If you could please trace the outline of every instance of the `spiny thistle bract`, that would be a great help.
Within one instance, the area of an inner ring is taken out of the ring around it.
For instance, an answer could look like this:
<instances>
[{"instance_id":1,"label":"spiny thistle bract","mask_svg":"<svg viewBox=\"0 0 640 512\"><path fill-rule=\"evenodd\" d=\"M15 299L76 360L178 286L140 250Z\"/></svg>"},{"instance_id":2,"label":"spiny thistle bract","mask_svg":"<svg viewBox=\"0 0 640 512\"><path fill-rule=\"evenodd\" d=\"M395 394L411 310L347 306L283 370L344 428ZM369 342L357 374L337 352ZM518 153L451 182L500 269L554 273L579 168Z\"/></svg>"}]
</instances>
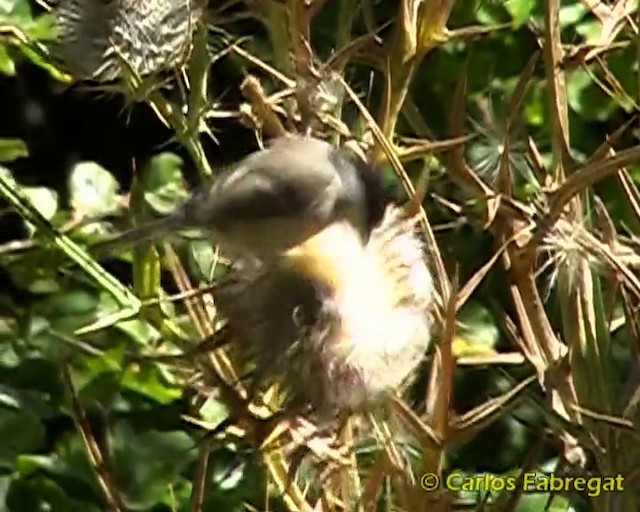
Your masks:
<instances>
[{"instance_id":1,"label":"spiny thistle bract","mask_svg":"<svg viewBox=\"0 0 640 512\"><path fill-rule=\"evenodd\" d=\"M205 0L61 0L53 7L58 36L58 40L54 52L68 68L74 80L82 81L109 82L123 77L123 62L139 77L144 77L180 67L189 56L193 34L205 11Z\"/></svg>"}]
</instances>

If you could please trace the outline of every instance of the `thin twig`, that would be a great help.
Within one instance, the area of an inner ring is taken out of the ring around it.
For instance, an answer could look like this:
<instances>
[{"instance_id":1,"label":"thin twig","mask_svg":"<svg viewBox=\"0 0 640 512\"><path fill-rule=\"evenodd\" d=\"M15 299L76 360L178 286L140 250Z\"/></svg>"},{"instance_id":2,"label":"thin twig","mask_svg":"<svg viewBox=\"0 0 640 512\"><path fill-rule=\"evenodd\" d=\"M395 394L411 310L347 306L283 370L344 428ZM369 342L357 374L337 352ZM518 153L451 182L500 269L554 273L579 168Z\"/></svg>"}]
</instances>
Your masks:
<instances>
[{"instance_id":1,"label":"thin twig","mask_svg":"<svg viewBox=\"0 0 640 512\"><path fill-rule=\"evenodd\" d=\"M125 512L126 508L116 486L114 478L108 468L106 461L92 432L88 419L84 410L81 405L74 387L68 364L64 363L62 373L69 401L72 409L74 422L84 444L89 461L95 473L99 485L102 491L104 499L109 511L116 512Z\"/></svg>"}]
</instances>

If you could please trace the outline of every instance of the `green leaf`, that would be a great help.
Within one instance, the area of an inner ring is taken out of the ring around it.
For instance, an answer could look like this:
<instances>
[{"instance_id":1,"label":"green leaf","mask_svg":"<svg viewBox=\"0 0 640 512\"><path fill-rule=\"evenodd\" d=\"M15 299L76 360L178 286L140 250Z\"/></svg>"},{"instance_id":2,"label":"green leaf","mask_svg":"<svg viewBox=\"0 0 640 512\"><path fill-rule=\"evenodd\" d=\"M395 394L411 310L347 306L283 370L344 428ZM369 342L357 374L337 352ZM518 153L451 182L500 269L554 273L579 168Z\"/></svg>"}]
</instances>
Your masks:
<instances>
[{"instance_id":1,"label":"green leaf","mask_svg":"<svg viewBox=\"0 0 640 512\"><path fill-rule=\"evenodd\" d=\"M189 244L189 254L190 260L194 263L197 270L202 278L210 283L216 270L219 256L215 248L210 241L202 240L195 240Z\"/></svg>"},{"instance_id":2,"label":"green leaf","mask_svg":"<svg viewBox=\"0 0 640 512\"><path fill-rule=\"evenodd\" d=\"M564 5L560 8L559 17L561 27L565 27L570 26L575 24L581 20L587 15L588 11L586 7L582 3L578 1L574 1L569 5Z\"/></svg>"},{"instance_id":3,"label":"green leaf","mask_svg":"<svg viewBox=\"0 0 640 512\"><path fill-rule=\"evenodd\" d=\"M492 316L488 310L476 302L469 302L463 307L458 316L457 323L457 333L454 343L454 350L457 355L464 355L493 353L499 339L499 331Z\"/></svg>"},{"instance_id":4,"label":"green leaf","mask_svg":"<svg viewBox=\"0 0 640 512\"><path fill-rule=\"evenodd\" d=\"M567 498L559 495L554 495L552 499L550 499L550 493L528 494L523 495L520 500L516 509L516 512L539 512L544 510L546 512L578 512L578 509L571 506Z\"/></svg>"},{"instance_id":5,"label":"green leaf","mask_svg":"<svg viewBox=\"0 0 640 512\"><path fill-rule=\"evenodd\" d=\"M45 469L51 471L55 469L56 465L55 458L51 456L25 454L18 457L16 461L16 469L22 476L29 476L41 469Z\"/></svg>"},{"instance_id":6,"label":"green leaf","mask_svg":"<svg viewBox=\"0 0 640 512\"><path fill-rule=\"evenodd\" d=\"M4 180L7 184L7 186L14 188L18 185L17 184L14 178L12 173L8 168L0 166L0 179Z\"/></svg>"},{"instance_id":7,"label":"green leaf","mask_svg":"<svg viewBox=\"0 0 640 512\"><path fill-rule=\"evenodd\" d=\"M208 428L214 429L229 417L229 408L222 402L214 398L208 398L200 409L200 413L203 419L209 424Z\"/></svg>"},{"instance_id":8,"label":"green leaf","mask_svg":"<svg viewBox=\"0 0 640 512\"><path fill-rule=\"evenodd\" d=\"M616 110L618 106L598 85L594 83L588 72L583 69L577 69L568 76L567 85L567 95L570 107L587 120L594 120L602 122L609 118Z\"/></svg>"},{"instance_id":9,"label":"green leaf","mask_svg":"<svg viewBox=\"0 0 640 512\"><path fill-rule=\"evenodd\" d=\"M14 61L9 54L6 46L0 44L0 72L8 76L15 76L16 70ZM2 160L0 157L0 161Z\"/></svg>"},{"instance_id":10,"label":"green leaf","mask_svg":"<svg viewBox=\"0 0 640 512\"><path fill-rule=\"evenodd\" d=\"M39 16L33 20L25 28L28 34L33 38L39 41L47 41L54 40L56 37L55 21L53 15L48 13Z\"/></svg>"},{"instance_id":11,"label":"green leaf","mask_svg":"<svg viewBox=\"0 0 640 512\"><path fill-rule=\"evenodd\" d=\"M45 429L38 416L31 412L23 410L11 410L0 406L0 439L2 439L2 443L0 443L0 466L7 468L13 468L15 459L20 453L39 450L45 438Z\"/></svg>"},{"instance_id":12,"label":"green leaf","mask_svg":"<svg viewBox=\"0 0 640 512\"><path fill-rule=\"evenodd\" d=\"M82 367L75 368L74 377L74 381L78 389L82 389L86 386L93 380L103 374L116 374L122 371L122 362L124 358L124 349L121 347L114 347L107 351L102 355L98 357L84 357Z\"/></svg>"},{"instance_id":13,"label":"green leaf","mask_svg":"<svg viewBox=\"0 0 640 512\"><path fill-rule=\"evenodd\" d=\"M115 317L124 317L128 315L135 315L140 308L141 302L124 285L100 266L87 252L66 236L55 231L53 227L48 221L34 206L22 189L16 185L8 170L0 167L0 193L19 214L27 221L37 226L39 232L42 236L60 249L63 253L77 264L103 288L111 293L123 310L117 313ZM100 318L90 327L96 330L106 322L105 318ZM108 320L113 320L113 314L110 314Z\"/></svg>"},{"instance_id":14,"label":"green leaf","mask_svg":"<svg viewBox=\"0 0 640 512\"><path fill-rule=\"evenodd\" d=\"M47 221L53 218L58 208L58 197L55 191L42 187L20 187L13 176L10 170L0 166L0 179L6 183L6 187L9 187L15 190L20 189L23 197L29 201L30 205L41 218L43 220ZM24 223L31 232L35 231L35 225L27 218L23 216Z\"/></svg>"},{"instance_id":15,"label":"green leaf","mask_svg":"<svg viewBox=\"0 0 640 512\"><path fill-rule=\"evenodd\" d=\"M158 338L158 331L149 323L136 319L125 321L119 323L116 328L124 333L132 340L136 343L143 345L147 344L152 340Z\"/></svg>"},{"instance_id":16,"label":"green leaf","mask_svg":"<svg viewBox=\"0 0 640 512\"><path fill-rule=\"evenodd\" d=\"M30 253L25 253L11 263L7 267L11 274L11 280L15 285L28 290L33 293L40 294L53 293L60 290L60 284L58 276L56 272L57 267L55 258L51 257L47 259L48 265L42 265L43 256L41 251L33 251Z\"/></svg>"},{"instance_id":17,"label":"green leaf","mask_svg":"<svg viewBox=\"0 0 640 512\"><path fill-rule=\"evenodd\" d=\"M42 304L42 314L55 318L67 316L82 316L89 314L95 310L98 303L98 298L87 290L73 289L58 295L52 296L45 300Z\"/></svg>"},{"instance_id":18,"label":"green leaf","mask_svg":"<svg viewBox=\"0 0 640 512\"><path fill-rule=\"evenodd\" d=\"M171 503L171 485L181 482L181 474L194 462L197 453L194 441L185 433L180 431L164 432L155 431L135 432L126 421L116 423L113 433L114 466L116 470L119 487L127 497L132 509L147 509L158 502Z\"/></svg>"},{"instance_id":19,"label":"green leaf","mask_svg":"<svg viewBox=\"0 0 640 512\"><path fill-rule=\"evenodd\" d=\"M585 44L597 44L601 36L602 30L602 25L600 21L593 19L589 19L577 24L576 28L576 32L585 38Z\"/></svg>"},{"instance_id":20,"label":"green leaf","mask_svg":"<svg viewBox=\"0 0 640 512\"><path fill-rule=\"evenodd\" d=\"M182 392L181 388L171 386L161 378L157 368L149 366L143 367L135 367L131 366L126 369L123 378L122 385L129 389L133 390L161 404L169 404L181 396Z\"/></svg>"},{"instance_id":21,"label":"green leaf","mask_svg":"<svg viewBox=\"0 0 640 512\"><path fill-rule=\"evenodd\" d=\"M56 192L50 189L43 187L24 187L23 192L25 195L31 202L33 206L44 219L51 220L57 211L58 207L58 196ZM27 227L32 233L36 231L36 227L31 222L25 222Z\"/></svg>"},{"instance_id":22,"label":"green leaf","mask_svg":"<svg viewBox=\"0 0 640 512\"><path fill-rule=\"evenodd\" d=\"M96 503L92 503L75 499L75 490L71 485L69 489L65 488L68 482L59 482L40 476L30 479L19 480L13 482L7 494L7 505L11 512L29 512L46 510L52 512L98 512L104 509Z\"/></svg>"},{"instance_id":23,"label":"green leaf","mask_svg":"<svg viewBox=\"0 0 640 512\"><path fill-rule=\"evenodd\" d=\"M30 4L27 0L0 0L0 17L4 16L6 19L10 19L16 21L28 21L32 19Z\"/></svg>"},{"instance_id":24,"label":"green leaf","mask_svg":"<svg viewBox=\"0 0 640 512\"><path fill-rule=\"evenodd\" d=\"M161 214L166 214L170 213L178 207L189 196L183 182L181 169L183 163L180 157L172 153L165 152L155 156L150 162L145 172L145 176L143 185L145 201L157 212Z\"/></svg>"},{"instance_id":25,"label":"green leaf","mask_svg":"<svg viewBox=\"0 0 640 512\"><path fill-rule=\"evenodd\" d=\"M57 500L66 494L73 496L74 504L70 509L63 508L59 505L57 509L50 509L65 512L71 510L82 512L96 509L87 505L90 503L102 505L102 497L95 477L95 473L89 464L84 446L78 435L64 437L56 446L56 452L54 457L21 456L18 460L17 468L25 471L24 478L17 481L21 483L32 482L31 496L41 503L49 503L53 500ZM83 506L78 506L76 502L83 502ZM30 510L42 510L37 507ZM52 492L53 488L59 491Z\"/></svg>"},{"instance_id":26,"label":"green leaf","mask_svg":"<svg viewBox=\"0 0 640 512\"><path fill-rule=\"evenodd\" d=\"M515 27L518 27L524 24L529 20L537 2L534 0L508 0L504 5L512 17Z\"/></svg>"},{"instance_id":27,"label":"green leaf","mask_svg":"<svg viewBox=\"0 0 640 512\"><path fill-rule=\"evenodd\" d=\"M53 409L42 394L35 391L24 389L19 389L4 385L0 385L0 408L4 408L8 410L32 414L40 418L45 418L53 415Z\"/></svg>"},{"instance_id":28,"label":"green leaf","mask_svg":"<svg viewBox=\"0 0 640 512\"><path fill-rule=\"evenodd\" d=\"M10 342L15 340L15 334L0 334L0 367L12 368L18 366L21 361L21 359L15 347Z\"/></svg>"},{"instance_id":29,"label":"green leaf","mask_svg":"<svg viewBox=\"0 0 640 512\"><path fill-rule=\"evenodd\" d=\"M112 174L95 162L81 162L75 166L70 175L69 182L70 199L72 208L80 214L94 216L108 214L118 210L118 194L119 184Z\"/></svg>"}]
</instances>

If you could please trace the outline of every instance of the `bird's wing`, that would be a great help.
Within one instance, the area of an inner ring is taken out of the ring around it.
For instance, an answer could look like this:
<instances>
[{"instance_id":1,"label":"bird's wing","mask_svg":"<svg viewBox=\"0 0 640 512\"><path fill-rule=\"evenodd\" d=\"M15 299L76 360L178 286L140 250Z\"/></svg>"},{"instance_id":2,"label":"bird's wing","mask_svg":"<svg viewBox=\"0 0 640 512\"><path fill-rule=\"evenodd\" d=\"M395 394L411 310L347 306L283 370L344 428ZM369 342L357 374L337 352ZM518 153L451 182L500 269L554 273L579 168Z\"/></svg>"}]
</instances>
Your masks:
<instances>
[{"instance_id":1,"label":"bird's wing","mask_svg":"<svg viewBox=\"0 0 640 512\"><path fill-rule=\"evenodd\" d=\"M209 190L207 200L198 202L193 208L196 224L206 224L207 220L213 224L219 225L229 221L239 221L264 220L270 218L297 218L317 215L319 217L329 215L337 197L342 181L328 159L329 145L320 141L307 142L298 140L297 144L277 143L270 148L253 154L243 160L231 171L218 177Z\"/></svg>"}]
</instances>

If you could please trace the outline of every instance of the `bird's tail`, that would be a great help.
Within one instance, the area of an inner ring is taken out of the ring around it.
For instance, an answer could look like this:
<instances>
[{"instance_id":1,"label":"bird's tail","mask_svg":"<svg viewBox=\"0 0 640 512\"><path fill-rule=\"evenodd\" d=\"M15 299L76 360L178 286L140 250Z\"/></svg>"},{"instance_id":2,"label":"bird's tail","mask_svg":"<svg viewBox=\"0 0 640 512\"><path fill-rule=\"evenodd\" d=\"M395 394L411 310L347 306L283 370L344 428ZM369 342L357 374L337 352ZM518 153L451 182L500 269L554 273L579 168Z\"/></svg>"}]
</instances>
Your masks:
<instances>
[{"instance_id":1,"label":"bird's tail","mask_svg":"<svg viewBox=\"0 0 640 512\"><path fill-rule=\"evenodd\" d=\"M183 219L176 216L171 215L158 219L149 221L114 236L93 244L90 248L90 252L95 255L103 255L123 246L129 245L133 245L152 240L159 239L166 237L168 233L184 228Z\"/></svg>"}]
</instances>

